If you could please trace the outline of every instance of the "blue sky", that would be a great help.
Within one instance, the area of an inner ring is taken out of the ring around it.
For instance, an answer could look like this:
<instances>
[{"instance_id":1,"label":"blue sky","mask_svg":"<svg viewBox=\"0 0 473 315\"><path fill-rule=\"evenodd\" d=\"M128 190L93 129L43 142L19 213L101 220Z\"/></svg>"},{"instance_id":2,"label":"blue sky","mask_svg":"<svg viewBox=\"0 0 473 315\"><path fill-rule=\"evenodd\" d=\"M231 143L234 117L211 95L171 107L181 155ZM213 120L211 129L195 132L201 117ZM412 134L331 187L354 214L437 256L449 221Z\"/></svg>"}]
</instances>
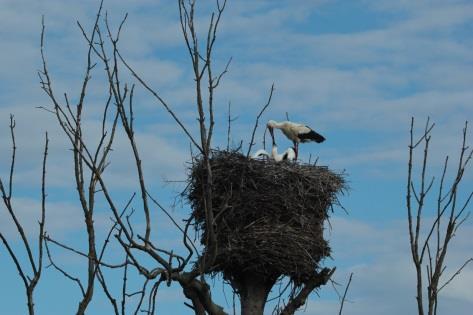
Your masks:
<instances>
[{"instance_id":1,"label":"blue sky","mask_svg":"<svg viewBox=\"0 0 473 315\"><path fill-rule=\"evenodd\" d=\"M307 161L310 155L319 157L319 163L347 172L351 191L341 199L349 215L338 209L331 220L332 230L327 232L333 249L333 258L326 265L338 266L335 280L343 284L351 271L354 276L344 314L415 314L414 271L410 262L404 204L409 118L415 115L420 130L428 115L435 123L431 155L431 174L439 175L444 155L457 156L463 123L473 117L473 4L469 1L379 0L229 1L218 35L214 59L216 69L222 69L230 56L234 59L216 95L216 132L214 147L226 147L226 119L228 102L232 103L232 144L248 143L256 114L266 101L271 83L275 84L274 100L262 119L283 120L287 111L292 121L305 122L328 139L322 145L301 145L301 158ZM16 116L18 154L15 191L15 204L29 231L34 235L39 207L39 189L43 133L48 130L51 140L48 179L49 186L47 230L53 237L84 249L83 221L73 186L69 145L51 115L34 107L48 105L49 101L40 89L36 72L40 67L39 38L42 13L46 22L46 54L57 93L68 92L72 100L77 99L84 68L86 45L76 24L76 20L91 29L98 1L24 0L0 0L0 177L7 174L10 148L8 126L10 112ZM179 28L177 4L172 1L106 1L105 6L115 26L127 11L129 15L120 43L122 52L129 62L172 105L193 133L197 130L190 65ZM185 179L189 148L187 141L164 110L139 87L136 96L137 135L150 188L162 203L169 206L177 218L184 218L189 210L186 206L173 208L174 195L181 187L164 181ZM76 308L79 290L51 269L46 269L35 300L40 314L65 314ZM121 135L117 139L108 177L118 200L124 200L138 187L125 139ZM5 314L24 314L26 310L20 280L4 249L0 247L1 276L0 303ZM473 266L469 266L440 298L441 313L468 314L473 306ZM95 130L100 126L99 113L105 93L103 75L99 66L94 73L86 111L87 140L94 141ZM473 256L471 219L456 236L447 265L451 273L467 257ZM337 314L339 303L330 285L313 295L305 310L305 314ZM187 314L180 289L173 286L157 293L163 313ZM156 210L157 240L164 246L178 246L178 235ZM55 248L56 260L82 277L86 261ZM213 1L200 1L197 21L204 30ZM110 225L108 208L104 207L97 212L96 223L102 235ZM106 314L108 310L98 289L89 314ZM0 228L14 243L16 238L4 208ZM217 301L231 311L231 304L226 304L219 281L214 288ZM465 177L465 192L473 183L471 170ZM290 145L283 137L278 137L281 146ZM261 143L263 131L260 127L256 140ZM110 252L110 259L116 259L116 248ZM133 80L123 71L125 80Z\"/></svg>"}]
</instances>

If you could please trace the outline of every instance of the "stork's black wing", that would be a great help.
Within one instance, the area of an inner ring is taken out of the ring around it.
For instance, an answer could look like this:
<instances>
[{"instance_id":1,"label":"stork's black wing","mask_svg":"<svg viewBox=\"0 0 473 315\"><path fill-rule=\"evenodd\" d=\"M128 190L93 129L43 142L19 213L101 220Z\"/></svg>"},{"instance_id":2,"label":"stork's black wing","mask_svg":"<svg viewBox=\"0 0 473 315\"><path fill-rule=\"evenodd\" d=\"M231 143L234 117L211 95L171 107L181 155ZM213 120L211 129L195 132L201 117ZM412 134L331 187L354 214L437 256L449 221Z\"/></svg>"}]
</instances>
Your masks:
<instances>
[{"instance_id":1,"label":"stork's black wing","mask_svg":"<svg viewBox=\"0 0 473 315\"><path fill-rule=\"evenodd\" d=\"M314 141L318 143L325 141L325 137L324 137L318 133L313 130L309 128L310 131L305 133L299 133L298 136L301 140L301 142L305 142Z\"/></svg>"}]
</instances>

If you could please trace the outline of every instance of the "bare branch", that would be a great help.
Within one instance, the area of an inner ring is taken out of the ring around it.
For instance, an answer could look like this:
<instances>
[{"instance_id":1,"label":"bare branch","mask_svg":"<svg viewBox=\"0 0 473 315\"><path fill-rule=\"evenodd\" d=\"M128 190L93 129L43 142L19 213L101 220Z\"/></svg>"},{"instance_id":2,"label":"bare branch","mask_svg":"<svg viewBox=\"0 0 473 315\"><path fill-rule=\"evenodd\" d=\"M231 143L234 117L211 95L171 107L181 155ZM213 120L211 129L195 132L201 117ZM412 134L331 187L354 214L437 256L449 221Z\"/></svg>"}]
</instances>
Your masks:
<instances>
[{"instance_id":1,"label":"bare branch","mask_svg":"<svg viewBox=\"0 0 473 315\"><path fill-rule=\"evenodd\" d=\"M345 290L343 296L341 300L341 303L339 311L339 315L342 315L344 303L345 302L347 293L352 280L353 273L354 272L350 273L349 279L347 284L345 288Z\"/></svg>"},{"instance_id":2,"label":"bare branch","mask_svg":"<svg viewBox=\"0 0 473 315\"><path fill-rule=\"evenodd\" d=\"M44 236L45 243L50 242L60 247L76 254L80 256L84 257L88 259L90 258L87 254L59 242L53 239L48 235ZM101 265L105 267L112 268L119 268L124 267L124 263L118 264L111 264L101 261L97 258L95 258L94 261L97 265Z\"/></svg>"},{"instance_id":3,"label":"bare branch","mask_svg":"<svg viewBox=\"0 0 473 315\"><path fill-rule=\"evenodd\" d=\"M38 269L33 278L31 282L31 287L34 289L38 282L40 278L43 264L43 251L44 233L44 229L46 218L46 196L47 198L46 189L46 165L48 153L48 149L49 141L48 134L46 131L45 137L45 141L43 157L42 169L41 192L41 215L39 223L38 242Z\"/></svg>"},{"instance_id":4,"label":"bare branch","mask_svg":"<svg viewBox=\"0 0 473 315\"><path fill-rule=\"evenodd\" d=\"M270 92L267 103L265 104L257 116L256 119L252 134L247 153L247 155L245 156L249 157L252 147L254 144L254 138L256 130L258 126L259 119L270 104L272 97L272 96L274 89L274 82L271 87Z\"/></svg>"},{"instance_id":5,"label":"bare branch","mask_svg":"<svg viewBox=\"0 0 473 315\"><path fill-rule=\"evenodd\" d=\"M148 195L152 201L160 210L164 212L167 217L172 221L173 225L177 227L183 234L184 238L189 241L193 248L195 252L198 252L197 248L196 248L194 243L188 236L186 230L181 227L170 214L159 202L148 193ZM191 255L193 250L188 248L188 249Z\"/></svg>"},{"instance_id":6,"label":"bare branch","mask_svg":"<svg viewBox=\"0 0 473 315\"><path fill-rule=\"evenodd\" d=\"M295 311L305 304L308 297L312 291L316 288L326 284L335 271L335 268L331 269L325 267L319 274L313 277L307 282L305 283L303 287L297 295L291 298L284 308L280 314L283 315L294 315Z\"/></svg>"},{"instance_id":7,"label":"bare branch","mask_svg":"<svg viewBox=\"0 0 473 315\"><path fill-rule=\"evenodd\" d=\"M201 147L194 138L185 126L170 107L167 102L162 99L158 92L150 87L133 69L125 60L122 56L118 50L117 53L118 56L125 66L131 73L140 83L143 87L151 93L161 104L172 117L181 128L195 146L201 151L203 151Z\"/></svg>"},{"instance_id":8,"label":"bare branch","mask_svg":"<svg viewBox=\"0 0 473 315\"><path fill-rule=\"evenodd\" d=\"M470 258L464 262L462 266L458 268L456 272L442 285L438 288L437 293L439 292L456 278L461 272L469 263L473 262L473 258Z\"/></svg>"},{"instance_id":9,"label":"bare branch","mask_svg":"<svg viewBox=\"0 0 473 315\"><path fill-rule=\"evenodd\" d=\"M15 165L16 149L16 145L14 129L16 125L16 123L13 115L10 115L10 130L12 145L12 152L11 163L8 188L8 199L11 199L12 194L13 178L14 171Z\"/></svg>"},{"instance_id":10,"label":"bare branch","mask_svg":"<svg viewBox=\"0 0 473 315\"><path fill-rule=\"evenodd\" d=\"M120 314L118 308L117 302L115 298L112 295L109 289L108 288L107 283L103 274L100 268L101 267L97 267L98 272L97 274L97 278L107 298L110 302L114 310L114 314L117 315L119 315Z\"/></svg>"},{"instance_id":11,"label":"bare branch","mask_svg":"<svg viewBox=\"0 0 473 315\"><path fill-rule=\"evenodd\" d=\"M212 82L216 82L213 84L213 88L217 88L220 82L222 77L228 72L228 69L232 60L232 56L228 61L226 65L224 70L221 72L217 78L212 80Z\"/></svg>"},{"instance_id":12,"label":"bare branch","mask_svg":"<svg viewBox=\"0 0 473 315\"><path fill-rule=\"evenodd\" d=\"M13 261L20 276L23 281L25 288L29 287L28 286L28 280L22 268L16 255L12 249L10 245L2 233L0 231L0 238L4 244L10 256Z\"/></svg>"},{"instance_id":13,"label":"bare branch","mask_svg":"<svg viewBox=\"0 0 473 315\"><path fill-rule=\"evenodd\" d=\"M56 265L52 258L48 245L47 241L43 244L45 244L46 251L50 264L48 267L53 266L53 267L67 278L76 283L79 287L81 291L83 298L85 295L85 291L83 286L79 278L75 277L72 276L63 269Z\"/></svg>"}]
</instances>

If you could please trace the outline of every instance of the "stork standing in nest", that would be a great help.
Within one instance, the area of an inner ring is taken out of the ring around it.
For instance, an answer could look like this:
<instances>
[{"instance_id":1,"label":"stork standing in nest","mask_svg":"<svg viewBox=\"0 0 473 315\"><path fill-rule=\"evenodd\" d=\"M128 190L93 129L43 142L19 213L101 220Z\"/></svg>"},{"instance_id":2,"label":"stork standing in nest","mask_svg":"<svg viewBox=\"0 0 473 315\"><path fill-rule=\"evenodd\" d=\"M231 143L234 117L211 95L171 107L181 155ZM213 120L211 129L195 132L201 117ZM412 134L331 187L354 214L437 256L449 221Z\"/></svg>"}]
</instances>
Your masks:
<instances>
[{"instance_id":1,"label":"stork standing in nest","mask_svg":"<svg viewBox=\"0 0 473 315\"><path fill-rule=\"evenodd\" d=\"M269 120L267 124L267 128L269 129L273 142L273 146L275 145L274 134L274 128L280 129L287 138L293 141L295 154L295 160L297 160L298 154L298 146L300 142L304 143L314 141L318 143L325 141L325 137L316 132L309 127L303 124L286 121L278 122L273 120Z\"/></svg>"}]
</instances>

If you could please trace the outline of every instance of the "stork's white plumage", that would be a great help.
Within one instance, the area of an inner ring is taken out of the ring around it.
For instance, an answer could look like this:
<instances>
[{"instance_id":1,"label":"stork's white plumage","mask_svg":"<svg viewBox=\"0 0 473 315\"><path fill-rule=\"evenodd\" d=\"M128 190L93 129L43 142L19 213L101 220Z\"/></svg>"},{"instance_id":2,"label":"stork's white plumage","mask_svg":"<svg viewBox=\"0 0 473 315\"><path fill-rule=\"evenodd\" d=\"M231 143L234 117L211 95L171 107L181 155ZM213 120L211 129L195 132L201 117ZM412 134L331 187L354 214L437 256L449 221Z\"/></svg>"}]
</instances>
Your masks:
<instances>
[{"instance_id":1,"label":"stork's white plumage","mask_svg":"<svg viewBox=\"0 0 473 315\"><path fill-rule=\"evenodd\" d=\"M277 122L273 120L269 120L267 124L267 128L268 128L272 137L273 144L275 144L273 128L280 129L287 138L293 141L294 145L295 155L295 159L297 159L298 153L298 146L300 142L307 142L314 141L318 143L325 141L324 137L307 126L303 124L287 121Z\"/></svg>"},{"instance_id":2,"label":"stork's white plumage","mask_svg":"<svg viewBox=\"0 0 473 315\"><path fill-rule=\"evenodd\" d=\"M272 151L272 155L273 159L277 162L286 161L291 161L295 160L296 156L295 152L293 148L289 148L281 154L278 154L277 150L277 146L274 144L273 143Z\"/></svg>"},{"instance_id":3,"label":"stork's white plumage","mask_svg":"<svg viewBox=\"0 0 473 315\"><path fill-rule=\"evenodd\" d=\"M268 158L270 157L269 153L263 149L261 149L257 151L256 150L255 154L253 154L252 158L254 159L261 158L265 156Z\"/></svg>"},{"instance_id":4,"label":"stork's white plumage","mask_svg":"<svg viewBox=\"0 0 473 315\"><path fill-rule=\"evenodd\" d=\"M277 145L273 144L271 155L266 151L263 149L261 149L255 152L252 156L253 159L266 158L273 158L276 162L287 161L291 161L295 160L295 152L293 148L289 148L281 154L279 154L277 150Z\"/></svg>"}]
</instances>

